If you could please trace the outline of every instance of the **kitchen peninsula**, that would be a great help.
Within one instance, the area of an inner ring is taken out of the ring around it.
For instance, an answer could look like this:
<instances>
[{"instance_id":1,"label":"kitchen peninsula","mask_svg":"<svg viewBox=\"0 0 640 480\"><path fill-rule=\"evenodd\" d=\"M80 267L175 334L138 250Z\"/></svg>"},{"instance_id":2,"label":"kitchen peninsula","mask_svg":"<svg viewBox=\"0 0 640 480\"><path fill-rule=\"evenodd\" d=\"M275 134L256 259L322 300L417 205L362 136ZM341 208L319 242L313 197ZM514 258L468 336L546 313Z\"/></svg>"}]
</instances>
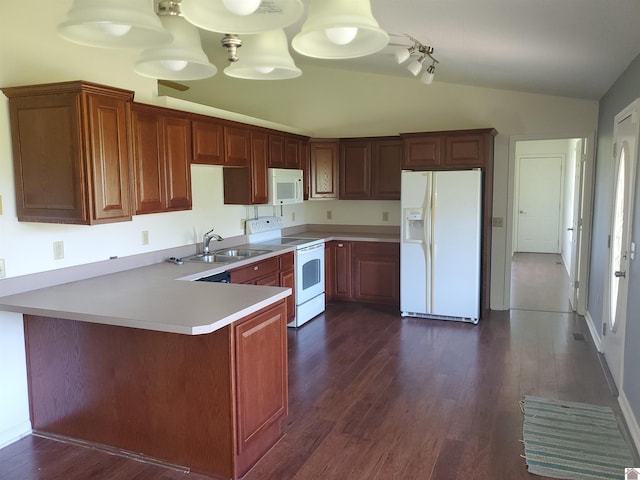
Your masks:
<instances>
[{"instance_id":1,"label":"kitchen peninsula","mask_svg":"<svg viewBox=\"0 0 640 480\"><path fill-rule=\"evenodd\" d=\"M243 475L279 438L281 421L287 413L286 311L285 300L292 291L287 288L188 281L224 269L198 264L177 265L162 263L0 298L0 309L24 314L31 416L34 431L109 447L116 452L161 462L222 479L235 479ZM278 256L283 250L267 255Z\"/></svg>"}]
</instances>

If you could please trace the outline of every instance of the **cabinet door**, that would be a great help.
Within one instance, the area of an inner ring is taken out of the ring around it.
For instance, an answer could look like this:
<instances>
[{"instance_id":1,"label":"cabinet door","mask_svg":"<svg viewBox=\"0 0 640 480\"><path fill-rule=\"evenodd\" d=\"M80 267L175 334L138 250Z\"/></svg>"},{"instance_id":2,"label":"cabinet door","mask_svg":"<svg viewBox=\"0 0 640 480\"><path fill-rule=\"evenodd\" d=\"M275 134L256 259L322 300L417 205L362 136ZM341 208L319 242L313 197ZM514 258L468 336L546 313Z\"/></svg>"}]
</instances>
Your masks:
<instances>
[{"instance_id":1,"label":"cabinet door","mask_svg":"<svg viewBox=\"0 0 640 480\"><path fill-rule=\"evenodd\" d=\"M287 380L287 339L284 300L274 306L234 325L236 403L238 473L243 474L273 443L273 430L279 431L279 422L287 414L288 406L287 397L288 393Z\"/></svg>"},{"instance_id":2,"label":"cabinet door","mask_svg":"<svg viewBox=\"0 0 640 480\"><path fill-rule=\"evenodd\" d=\"M371 142L367 141L342 141L340 147L340 199L369 199L370 195L371 173L370 174L371 160Z\"/></svg>"},{"instance_id":3,"label":"cabinet door","mask_svg":"<svg viewBox=\"0 0 640 480\"><path fill-rule=\"evenodd\" d=\"M271 134L267 137L269 137L269 157L268 166L271 168L285 168L285 145L284 136Z\"/></svg>"},{"instance_id":4,"label":"cabinet door","mask_svg":"<svg viewBox=\"0 0 640 480\"><path fill-rule=\"evenodd\" d=\"M299 142L299 152L300 168L303 172L303 200L309 200L310 185L310 181L309 148L309 144L308 140L304 140Z\"/></svg>"},{"instance_id":5,"label":"cabinet door","mask_svg":"<svg viewBox=\"0 0 640 480\"><path fill-rule=\"evenodd\" d=\"M261 132L251 132L251 173L251 189L252 195L250 204L265 204L268 200L268 187L267 172L268 150L268 135Z\"/></svg>"},{"instance_id":6,"label":"cabinet door","mask_svg":"<svg viewBox=\"0 0 640 480\"><path fill-rule=\"evenodd\" d=\"M300 159L299 155L300 145L299 147L300 142L297 138L285 137L284 164L285 168L296 169L300 169Z\"/></svg>"},{"instance_id":7,"label":"cabinet door","mask_svg":"<svg viewBox=\"0 0 640 480\"><path fill-rule=\"evenodd\" d=\"M460 135L447 135L445 138L446 145L445 150L445 163L447 166L462 167L481 167L485 165L484 152L484 146L483 142L484 136L479 134L462 134Z\"/></svg>"},{"instance_id":8,"label":"cabinet door","mask_svg":"<svg viewBox=\"0 0 640 480\"><path fill-rule=\"evenodd\" d=\"M161 119L156 111L135 105L132 108L132 130L131 134L135 182L135 198L136 202L135 213L140 214L160 212L164 210L165 175Z\"/></svg>"},{"instance_id":9,"label":"cabinet door","mask_svg":"<svg viewBox=\"0 0 640 480\"><path fill-rule=\"evenodd\" d=\"M116 219L131 218L131 201L129 177L129 168L127 126L127 104L121 100L100 95L87 95L89 110L89 135L91 150L88 158L90 166L89 170L93 187L92 217L97 221Z\"/></svg>"},{"instance_id":10,"label":"cabinet door","mask_svg":"<svg viewBox=\"0 0 640 480\"><path fill-rule=\"evenodd\" d=\"M402 140L377 140L372 143L371 162L371 199L400 200L402 160L403 160L404 146Z\"/></svg>"},{"instance_id":11,"label":"cabinet door","mask_svg":"<svg viewBox=\"0 0 640 480\"><path fill-rule=\"evenodd\" d=\"M250 157L251 130L247 128L228 125L224 125L224 139L225 151L224 166L230 166L249 167Z\"/></svg>"},{"instance_id":12,"label":"cabinet door","mask_svg":"<svg viewBox=\"0 0 640 480\"><path fill-rule=\"evenodd\" d=\"M224 147L224 127L222 123L212 121L198 120L192 121L192 142L193 154L192 163L214 165L223 165L225 152Z\"/></svg>"},{"instance_id":13,"label":"cabinet door","mask_svg":"<svg viewBox=\"0 0 640 480\"><path fill-rule=\"evenodd\" d=\"M279 280L279 286L283 287L287 287L292 289L292 295L286 298L287 314L287 322L293 321L295 317L295 274L294 269L289 269L280 271Z\"/></svg>"},{"instance_id":14,"label":"cabinet door","mask_svg":"<svg viewBox=\"0 0 640 480\"><path fill-rule=\"evenodd\" d=\"M335 243L334 262L334 266L335 278L334 283L335 293L334 298L341 300L352 300L352 280L351 271L352 267L351 256L351 242L345 242L339 241Z\"/></svg>"},{"instance_id":15,"label":"cabinet door","mask_svg":"<svg viewBox=\"0 0 640 480\"><path fill-rule=\"evenodd\" d=\"M400 284L400 258L399 243L355 242L352 245L353 277L353 299L359 301L388 304L399 306Z\"/></svg>"},{"instance_id":16,"label":"cabinet door","mask_svg":"<svg viewBox=\"0 0 640 480\"><path fill-rule=\"evenodd\" d=\"M323 141L315 140L310 142L310 198L338 198L338 164L339 144L337 140Z\"/></svg>"},{"instance_id":17,"label":"cabinet door","mask_svg":"<svg viewBox=\"0 0 640 480\"><path fill-rule=\"evenodd\" d=\"M335 292L335 251L336 247L335 246L337 242L332 241L325 243L325 302L329 303L334 300Z\"/></svg>"},{"instance_id":18,"label":"cabinet door","mask_svg":"<svg viewBox=\"0 0 640 480\"><path fill-rule=\"evenodd\" d=\"M443 156L443 140L441 136L437 135L418 135L414 136L404 136L404 161L402 167L406 169L427 169L431 167L436 167L441 165Z\"/></svg>"},{"instance_id":19,"label":"cabinet door","mask_svg":"<svg viewBox=\"0 0 640 480\"><path fill-rule=\"evenodd\" d=\"M191 185L190 162L192 155L191 132L191 121L187 118L181 117L163 116L163 151L165 158L165 210L183 210L191 208Z\"/></svg>"}]
</instances>

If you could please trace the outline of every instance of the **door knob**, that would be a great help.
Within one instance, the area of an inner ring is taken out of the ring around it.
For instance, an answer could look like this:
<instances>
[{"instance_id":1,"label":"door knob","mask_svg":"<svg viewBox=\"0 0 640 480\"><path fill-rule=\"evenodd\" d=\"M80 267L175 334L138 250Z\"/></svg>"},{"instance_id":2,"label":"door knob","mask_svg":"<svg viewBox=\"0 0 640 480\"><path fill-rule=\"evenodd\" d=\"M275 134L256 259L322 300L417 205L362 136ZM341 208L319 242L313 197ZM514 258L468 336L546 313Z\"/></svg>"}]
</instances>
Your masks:
<instances>
[{"instance_id":1,"label":"door knob","mask_svg":"<svg viewBox=\"0 0 640 480\"><path fill-rule=\"evenodd\" d=\"M620 277L625 278L626 276L626 272L622 271L615 271L614 276L620 278Z\"/></svg>"},{"instance_id":2,"label":"door knob","mask_svg":"<svg viewBox=\"0 0 640 480\"><path fill-rule=\"evenodd\" d=\"M567 228L567 231L572 231L575 229L573 228L569 227L571 228Z\"/></svg>"},{"instance_id":3,"label":"door knob","mask_svg":"<svg viewBox=\"0 0 640 480\"><path fill-rule=\"evenodd\" d=\"M522 214L526 214L526 212L522 210L519 210L519 213Z\"/></svg>"}]
</instances>

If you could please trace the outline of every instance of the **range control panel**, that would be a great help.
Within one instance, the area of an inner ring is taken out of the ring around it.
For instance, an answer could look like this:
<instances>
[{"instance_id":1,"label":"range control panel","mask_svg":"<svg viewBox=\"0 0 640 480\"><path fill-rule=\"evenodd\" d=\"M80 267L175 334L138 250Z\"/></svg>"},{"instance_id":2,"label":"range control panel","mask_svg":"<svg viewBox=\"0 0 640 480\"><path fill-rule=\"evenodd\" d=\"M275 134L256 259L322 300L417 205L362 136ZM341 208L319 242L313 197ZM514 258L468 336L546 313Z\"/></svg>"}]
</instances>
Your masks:
<instances>
[{"instance_id":1,"label":"range control panel","mask_svg":"<svg viewBox=\"0 0 640 480\"><path fill-rule=\"evenodd\" d=\"M266 216L253 219L246 220L245 227L245 234L249 234L266 232L274 230L281 230L283 227L283 222L281 217L272 217Z\"/></svg>"}]
</instances>

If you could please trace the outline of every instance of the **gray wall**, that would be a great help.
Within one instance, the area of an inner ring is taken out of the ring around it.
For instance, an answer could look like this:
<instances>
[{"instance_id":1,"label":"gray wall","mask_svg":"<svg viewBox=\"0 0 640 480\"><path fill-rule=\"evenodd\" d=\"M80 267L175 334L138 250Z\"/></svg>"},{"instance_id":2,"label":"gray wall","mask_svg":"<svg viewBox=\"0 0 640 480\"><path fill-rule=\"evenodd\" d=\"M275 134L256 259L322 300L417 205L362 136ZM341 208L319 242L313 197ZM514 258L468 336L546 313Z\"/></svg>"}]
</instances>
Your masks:
<instances>
[{"instance_id":1,"label":"gray wall","mask_svg":"<svg viewBox=\"0 0 640 480\"><path fill-rule=\"evenodd\" d=\"M612 153L614 116L640 96L640 57L639 55L600 101L596 164L596 177L591 260L588 311L598 331L602 332L603 314L603 301L609 251L607 245L610 223L610 215L613 192L613 160ZM629 297L627 309L626 340L625 344L623 389L636 418L640 418L640 371L637 367L640 363L640 286L640 257L631 262L629 276ZM637 243L640 238L640 187L636 176L636 194L633 227L633 238Z\"/></svg>"}]
</instances>

